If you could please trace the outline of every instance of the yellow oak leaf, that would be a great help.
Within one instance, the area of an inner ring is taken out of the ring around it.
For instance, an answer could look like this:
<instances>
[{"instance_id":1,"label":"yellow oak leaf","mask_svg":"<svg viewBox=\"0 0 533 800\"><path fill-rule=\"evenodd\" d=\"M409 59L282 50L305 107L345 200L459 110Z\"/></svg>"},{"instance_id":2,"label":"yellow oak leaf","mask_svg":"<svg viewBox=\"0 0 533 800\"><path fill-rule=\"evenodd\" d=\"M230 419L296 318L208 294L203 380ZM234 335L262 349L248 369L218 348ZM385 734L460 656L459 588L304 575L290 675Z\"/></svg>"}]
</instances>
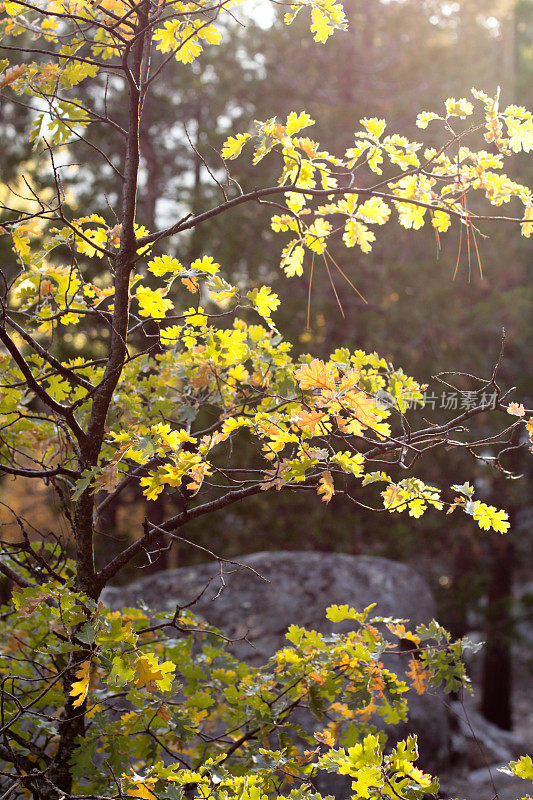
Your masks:
<instances>
[{"instance_id":1,"label":"yellow oak leaf","mask_svg":"<svg viewBox=\"0 0 533 800\"><path fill-rule=\"evenodd\" d=\"M373 197L361 204L357 210L357 216L365 222L370 223L375 223L381 225L385 224L389 218L391 211L389 206L379 197Z\"/></svg>"},{"instance_id":2,"label":"yellow oak leaf","mask_svg":"<svg viewBox=\"0 0 533 800\"><path fill-rule=\"evenodd\" d=\"M222 39L222 35L218 29L214 25L210 25L206 26L205 24L198 28L198 37L205 40L209 44L218 45Z\"/></svg>"},{"instance_id":3,"label":"yellow oak leaf","mask_svg":"<svg viewBox=\"0 0 533 800\"><path fill-rule=\"evenodd\" d=\"M26 6L15 2L10 1L4 2L4 9L9 16L14 16L26 10Z\"/></svg>"},{"instance_id":4,"label":"yellow oak leaf","mask_svg":"<svg viewBox=\"0 0 533 800\"><path fill-rule=\"evenodd\" d=\"M533 148L533 121L529 119L521 121L507 117L506 121L509 135L509 145L512 151L516 153L523 151L530 152Z\"/></svg>"},{"instance_id":5,"label":"yellow oak leaf","mask_svg":"<svg viewBox=\"0 0 533 800\"><path fill-rule=\"evenodd\" d=\"M222 158L228 160L236 158L241 152L244 145L249 138L250 140L250 134L244 133L246 134L238 134L234 137L230 136L225 142L222 149Z\"/></svg>"},{"instance_id":6,"label":"yellow oak leaf","mask_svg":"<svg viewBox=\"0 0 533 800\"><path fill-rule=\"evenodd\" d=\"M319 481L319 484L317 489L317 493L322 496L323 502L328 503L335 492L334 491L334 487L333 480L331 472L327 469L322 475Z\"/></svg>"},{"instance_id":7,"label":"yellow oak leaf","mask_svg":"<svg viewBox=\"0 0 533 800\"><path fill-rule=\"evenodd\" d=\"M291 136L304 128L314 124L314 120L305 112L301 112L298 116L295 112L291 112L287 117L286 128L287 135Z\"/></svg>"},{"instance_id":8,"label":"yellow oak leaf","mask_svg":"<svg viewBox=\"0 0 533 800\"><path fill-rule=\"evenodd\" d=\"M382 171L379 165L383 163L383 158L380 147L376 147L372 149L371 153L368 158L368 165L372 170L378 174L382 174Z\"/></svg>"},{"instance_id":9,"label":"yellow oak leaf","mask_svg":"<svg viewBox=\"0 0 533 800\"><path fill-rule=\"evenodd\" d=\"M138 798L138 800L157 800L157 795L152 791L151 787L153 787L156 782L156 777L148 777L142 778L136 775L134 779L130 778L131 783L128 788L126 794L130 797Z\"/></svg>"},{"instance_id":10,"label":"yellow oak leaf","mask_svg":"<svg viewBox=\"0 0 533 800\"><path fill-rule=\"evenodd\" d=\"M276 310L280 303L278 295L272 292L270 287L266 286L262 286L259 290L253 290L252 292L248 292L247 296L253 303L258 313L265 319L269 320L272 312Z\"/></svg>"},{"instance_id":11,"label":"yellow oak leaf","mask_svg":"<svg viewBox=\"0 0 533 800\"><path fill-rule=\"evenodd\" d=\"M210 285L208 285L209 295L210 300L217 303L223 303L227 300L236 295L238 290L237 287L232 286L228 285L228 288L221 288L223 289L214 288Z\"/></svg>"},{"instance_id":12,"label":"yellow oak leaf","mask_svg":"<svg viewBox=\"0 0 533 800\"><path fill-rule=\"evenodd\" d=\"M97 251L106 246L107 243L108 233L107 229L103 228L96 229L87 229L83 231L84 239L80 238L77 242L77 247L78 251L90 257L93 257ZM91 246L86 240L94 243L95 247Z\"/></svg>"},{"instance_id":13,"label":"yellow oak leaf","mask_svg":"<svg viewBox=\"0 0 533 800\"><path fill-rule=\"evenodd\" d=\"M183 270L182 264L176 259L168 255L165 255L157 257L148 263L148 270L158 277L160 277L168 273L172 273L177 274Z\"/></svg>"},{"instance_id":14,"label":"yellow oak leaf","mask_svg":"<svg viewBox=\"0 0 533 800\"><path fill-rule=\"evenodd\" d=\"M375 241L375 235L366 225L351 218L346 221L343 237L343 241L347 247L352 247L357 244L361 249L363 253L369 253L372 248L372 242Z\"/></svg>"},{"instance_id":15,"label":"yellow oak leaf","mask_svg":"<svg viewBox=\"0 0 533 800\"><path fill-rule=\"evenodd\" d=\"M202 51L202 45L199 44L198 37L193 26L188 24L180 32L180 43L175 56L176 61L186 64L191 63Z\"/></svg>"},{"instance_id":16,"label":"yellow oak leaf","mask_svg":"<svg viewBox=\"0 0 533 800\"><path fill-rule=\"evenodd\" d=\"M492 506L476 501L474 504L474 510L472 515L482 530L487 530L492 529L503 534L507 532L510 526L507 511L499 510Z\"/></svg>"},{"instance_id":17,"label":"yellow oak leaf","mask_svg":"<svg viewBox=\"0 0 533 800\"><path fill-rule=\"evenodd\" d=\"M191 269L198 270L198 271L207 273L211 275L215 275L220 269L220 265L210 256L206 256L196 259L191 265Z\"/></svg>"},{"instance_id":18,"label":"yellow oak leaf","mask_svg":"<svg viewBox=\"0 0 533 800\"><path fill-rule=\"evenodd\" d=\"M70 696L76 698L73 702L73 707L77 708L81 706L85 700L88 692L90 676L90 661L85 661L78 669L76 673L76 681L73 682L71 687Z\"/></svg>"},{"instance_id":19,"label":"yellow oak leaf","mask_svg":"<svg viewBox=\"0 0 533 800\"><path fill-rule=\"evenodd\" d=\"M325 43L330 35L333 33L333 28L325 14L319 8L313 8L312 13L312 20L311 31L314 35L314 40L317 42Z\"/></svg>"},{"instance_id":20,"label":"yellow oak leaf","mask_svg":"<svg viewBox=\"0 0 533 800\"><path fill-rule=\"evenodd\" d=\"M156 49L164 53L172 50L177 46L176 35L179 29L179 20L174 20L165 22L164 28L156 29L153 34L153 40L160 42L156 45Z\"/></svg>"},{"instance_id":21,"label":"yellow oak leaf","mask_svg":"<svg viewBox=\"0 0 533 800\"><path fill-rule=\"evenodd\" d=\"M319 216L307 230L305 236L305 243L309 249L321 255L326 249L326 239L330 234L332 230L331 224L326 220L320 217Z\"/></svg>"},{"instance_id":22,"label":"yellow oak leaf","mask_svg":"<svg viewBox=\"0 0 533 800\"><path fill-rule=\"evenodd\" d=\"M397 207L400 225L404 228L418 230L424 225L424 217L426 209L422 207L407 203L398 203Z\"/></svg>"},{"instance_id":23,"label":"yellow oak leaf","mask_svg":"<svg viewBox=\"0 0 533 800\"><path fill-rule=\"evenodd\" d=\"M449 214L440 210L438 210L432 213L432 223L434 228L440 232L446 232L449 228L451 224L451 220Z\"/></svg>"},{"instance_id":24,"label":"yellow oak leaf","mask_svg":"<svg viewBox=\"0 0 533 800\"><path fill-rule=\"evenodd\" d=\"M207 316L204 312L203 308L199 305L198 309L190 308L184 313L185 320L186 324L194 327L198 327L202 328L207 325Z\"/></svg>"},{"instance_id":25,"label":"yellow oak leaf","mask_svg":"<svg viewBox=\"0 0 533 800\"><path fill-rule=\"evenodd\" d=\"M405 494L401 487L391 483L382 493L385 509L401 510L406 506L402 505L405 498Z\"/></svg>"},{"instance_id":26,"label":"yellow oak leaf","mask_svg":"<svg viewBox=\"0 0 533 800\"><path fill-rule=\"evenodd\" d=\"M473 104L464 98L457 100L454 98L450 98L445 101L446 112L448 116L457 116L463 119L472 114L473 110Z\"/></svg>"},{"instance_id":27,"label":"yellow oak leaf","mask_svg":"<svg viewBox=\"0 0 533 800\"><path fill-rule=\"evenodd\" d=\"M281 265L287 277L300 276L303 274L303 260L305 251L301 245L296 245L298 246L288 248L288 252L284 252L281 263Z\"/></svg>"},{"instance_id":28,"label":"yellow oak leaf","mask_svg":"<svg viewBox=\"0 0 533 800\"><path fill-rule=\"evenodd\" d=\"M386 126L385 120L376 118L364 118L359 121L366 129L370 134L379 138L383 132Z\"/></svg>"},{"instance_id":29,"label":"yellow oak leaf","mask_svg":"<svg viewBox=\"0 0 533 800\"><path fill-rule=\"evenodd\" d=\"M409 777L417 783L424 788L428 788L431 786L432 780L431 776L422 772L419 768L412 766L409 772Z\"/></svg>"},{"instance_id":30,"label":"yellow oak leaf","mask_svg":"<svg viewBox=\"0 0 533 800\"><path fill-rule=\"evenodd\" d=\"M363 799L370 798L372 789L372 796L376 795L375 788L383 786L384 780L379 766L363 766L357 769L356 777L352 784L355 797Z\"/></svg>"},{"instance_id":31,"label":"yellow oak leaf","mask_svg":"<svg viewBox=\"0 0 533 800\"><path fill-rule=\"evenodd\" d=\"M139 305L139 312L140 316L147 317L163 318L168 310L173 309L173 302L163 296L163 289L159 289L153 290L145 286L139 286L136 291L136 295Z\"/></svg>"},{"instance_id":32,"label":"yellow oak leaf","mask_svg":"<svg viewBox=\"0 0 533 800\"><path fill-rule=\"evenodd\" d=\"M169 661L159 663L157 655L147 653L142 653L136 659L134 663L136 672L135 683L139 688L146 688L152 691L156 687L163 691L168 691L171 687L175 667L173 663Z\"/></svg>"},{"instance_id":33,"label":"yellow oak leaf","mask_svg":"<svg viewBox=\"0 0 533 800\"><path fill-rule=\"evenodd\" d=\"M432 112L422 112L417 115L416 122L417 127L423 129L427 128L429 122L440 117L438 115Z\"/></svg>"}]
</instances>

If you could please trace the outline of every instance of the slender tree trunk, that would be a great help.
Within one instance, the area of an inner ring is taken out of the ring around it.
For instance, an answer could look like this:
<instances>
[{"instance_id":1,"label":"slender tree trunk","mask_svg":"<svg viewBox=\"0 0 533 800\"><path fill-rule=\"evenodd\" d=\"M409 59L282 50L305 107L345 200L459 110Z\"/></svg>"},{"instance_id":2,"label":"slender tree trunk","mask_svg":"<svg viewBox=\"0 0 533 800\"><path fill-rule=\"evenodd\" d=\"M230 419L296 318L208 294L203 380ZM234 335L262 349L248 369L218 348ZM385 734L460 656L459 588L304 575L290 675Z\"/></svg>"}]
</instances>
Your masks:
<instances>
[{"instance_id":1,"label":"slender tree trunk","mask_svg":"<svg viewBox=\"0 0 533 800\"><path fill-rule=\"evenodd\" d=\"M511 649L513 625L511 610L511 598L513 569L512 546L511 539L504 537L498 539L494 533L490 542L490 579L486 620L486 641L482 677L482 696L481 711L488 720L507 730L512 728L512 654Z\"/></svg>"},{"instance_id":2,"label":"slender tree trunk","mask_svg":"<svg viewBox=\"0 0 533 800\"><path fill-rule=\"evenodd\" d=\"M140 128L140 146L146 172L146 181L143 193L142 213L144 223L150 231L156 230L156 206L160 191L160 167L156 151L154 147L153 132L151 128L153 120L153 97L149 92L144 99L143 107L142 124Z\"/></svg>"},{"instance_id":3,"label":"slender tree trunk","mask_svg":"<svg viewBox=\"0 0 533 800\"><path fill-rule=\"evenodd\" d=\"M510 489L510 481L499 474L494 477L491 502L499 508L508 508L510 512L510 531L507 535L491 534L488 539L489 555L489 581L485 633L486 641L482 675L482 694L481 711L488 720L507 730L512 728L512 645L514 625L512 611L512 592L514 561L512 533L515 516L512 512L513 498ZM510 463L508 467L512 469L514 464Z\"/></svg>"}]
</instances>

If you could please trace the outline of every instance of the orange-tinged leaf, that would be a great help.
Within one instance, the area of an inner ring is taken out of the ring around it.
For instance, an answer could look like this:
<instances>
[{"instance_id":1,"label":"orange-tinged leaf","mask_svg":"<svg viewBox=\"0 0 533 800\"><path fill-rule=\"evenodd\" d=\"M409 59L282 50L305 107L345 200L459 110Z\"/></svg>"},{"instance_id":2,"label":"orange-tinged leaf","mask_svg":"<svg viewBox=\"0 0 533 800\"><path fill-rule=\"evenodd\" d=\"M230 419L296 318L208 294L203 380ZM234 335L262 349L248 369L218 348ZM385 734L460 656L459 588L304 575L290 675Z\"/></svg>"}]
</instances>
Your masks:
<instances>
[{"instance_id":1,"label":"orange-tinged leaf","mask_svg":"<svg viewBox=\"0 0 533 800\"><path fill-rule=\"evenodd\" d=\"M516 416L521 417L525 415L525 409L523 404L519 404L514 402L508 406L507 411L508 414Z\"/></svg>"},{"instance_id":2,"label":"orange-tinged leaf","mask_svg":"<svg viewBox=\"0 0 533 800\"><path fill-rule=\"evenodd\" d=\"M421 695L425 693L427 689L427 680L429 679L430 675L429 671L425 670L421 662L417 658L412 658L409 662L410 669L405 674L412 679L412 684L418 694Z\"/></svg>"},{"instance_id":3,"label":"orange-tinged leaf","mask_svg":"<svg viewBox=\"0 0 533 800\"><path fill-rule=\"evenodd\" d=\"M3 88L19 79L24 73L26 69L27 65L25 64L19 64L11 67L1 74L0 75L0 88ZM7 12L7 4L3 4ZM12 7L19 4L11 3ZM22 10L23 6L20 6L21 11Z\"/></svg>"},{"instance_id":4,"label":"orange-tinged leaf","mask_svg":"<svg viewBox=\"0 0 533 800\"><path fill-rule=\"evenodd\" d=\"M333 377L331 373L322 360L314 359L308 366L307 363L294 372L301 389L324 388L333 390L335 385Z\"/></svg>"},{"instance_id":5,"label":"orange-tinged leaf","mask_svg":"<svg viewBox=\"0 0 533 800\"><path fill-rule=\"evenodd\" d=\"M326 728L321 732L314 732L314 738L332 748L335 744L335 738L332 732Z\"/></svg>"},{"instance_id":6,"label":"orange-tinged leaf","mask_svg":"<svg viewBox=\"0 0 533 800\"><path fill-rule=\"evenodd\" d=\"M318 685L322 685L324 684L326 679L324 675L321 673L317 671L312 671L308 676L308 680Z\"/></svg>"},{"instance_id":7,"label":"orange-tinged leaf","mask_svg":"<svg viewBox=\"0 0 533 800\"><path fill-rule=\"evenodd\" d=\"M121 224L117 224L109 231L108 236L108 244L118 248L120 245L122 226Z\"/></svg>"},{"instance_id":8,"label":"orange-tinged leaf","mask_svg":"<svg viewBox=\"0 0 533 800\"><path fill-rule=\"evenodd\" d=\"M43 602L47 602L53 596L49 589L43 586L29 597L24 597L21 590L17 586L13 591L13 598L15 607L19 616L24 617L29 617Z\"/></svg>"},{"instance_id":9,"label":"orange-tinged leaf","mask_svg":"<svg viewBox=\"0 0 533 800\"><path fill-rule=\"evenodd\" d=\"M117 463L111 463L102 470L101 474L94 479L94 484L100 488L110 493L114 490L121 480L122 476L119 472Z\"/></svg>"},{"instance_id":10,"label":"orange-tinged leaf","mask_svg":"<svg viewBox=\"0 0 533 800\"><path fill-rule=\"evenodd\" d=\"M399 638L411 640L417 646L420 642L420 637L408 630L406 630L405 626L401 623L388 623L387 626L390 631Z\"/></svg>"},{"instance_id":11,"label":"orange-tinged leaf","mask_svg":"<svg viewBox=\"0 0 533 800\"><path fill-rule=\"evenodd\" d=\"M348 393L344 398L344 405L348 407L355 415L360 423L366 426L371 427L376 421L376 401L372 398L368 396L362 391Z\"/></svg>"},{"instance_id":12,"label":"orange-tinged leaf","mask_svg":"<svg viewBox=\"0 0 533 800\"><path fill-rule=\"evenodd\" d=\"M319 485L317 491L318 494L322 496L322 501L328 504L334 493L334 487L333 480L331 472L327 469L322 475L319 481Z\"/></svg>"},{"instance_id":13,"label":"orange-tinged leaf","mask_svg":"<svg viewBox=\"0 0 533 800\"><path fill-rule=\"evenodd\" d=\"M200 489L203 482L206 471L206 464L202 463L196 467L189 473L190 477L190 481L186 485L187 490L191 493L191 496L195 496Z\"/></svg>"},{"instance_id":14,"label":"orange-tinged leaf","mask_svg":"<svg viewBox=\"0 0 533 800\"><path fill-rule=\"evenodd\" d=\"M186 277L181 279L182 284L192 293L196 293L198 290L198 281L196 277Z\"/></svg>"},{"instance_id":15,"label":"orange-tinged leaf","mask_svg":"<svg viewBox=\"0 0 533 800\"><path fill-rule=\"evenodd\" d=\"M309 411L302 406L297 413L297 423L298 427L308 429L312 434L316 432L317 426L322 433L325 427L321 424L323 420L327 418L326 414L321 411L313 410ZM332 428L329 424L327 428Z\"/></svg>"},{"instance_id":16,"label":"orange-tinged leaf","mask_svg":"<svg viewBox=\"0 0 533 800\"><path fill-rule=\"evenodd\" d=\"M344 392L356 387L360 379L360 373L358 369L354 369L349 372L342 377L339 388L340 392Z\"/></svg>"}]
</instances>

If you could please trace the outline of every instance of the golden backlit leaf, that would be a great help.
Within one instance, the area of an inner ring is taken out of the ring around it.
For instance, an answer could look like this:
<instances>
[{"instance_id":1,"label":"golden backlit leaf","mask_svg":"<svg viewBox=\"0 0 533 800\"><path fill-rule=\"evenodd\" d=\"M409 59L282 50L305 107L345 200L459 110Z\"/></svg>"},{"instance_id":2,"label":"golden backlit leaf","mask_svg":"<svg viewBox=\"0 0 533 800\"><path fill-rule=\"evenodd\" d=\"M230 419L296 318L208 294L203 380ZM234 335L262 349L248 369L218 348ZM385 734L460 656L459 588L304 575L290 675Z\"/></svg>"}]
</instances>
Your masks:
<instances>
[{"instance_id":1,"label":"golden backlit leaf","mask_svg":"<svg viewBox=\"0 0 533 800\"><path fill-rule=\"evenodd\" d=\"M79 668L76 673L76 681L73 682L71 687L70 696L75 698L72 705L76 708L80 707L82 705L86 698L89 686L90 674L90 661L86 660Z\"/></svg>"},{"instance_id":2,"label":"golden backlit leaf","mask_svg":"<svg viewBox=\"0 0 533 800\"><path fill-rule=\"evenodd\" d=\"M327 469L322 475L319 481L319 484L317 489L317 493L322 496L323 502L328 503L334 494L334 487L333 480L331 472Z\"/></svg>"},{"instance_id":3,"label":"golden backlit leaf","mask_svg":"<svg viewBox=\"0 0 533 800\"><path fill-rule=\"evenodd\" d=\"M318 359L313 359L309 365L305 364L294 373L299 383L301 389L325 388L331 390L336 386L332 375L324 363L324 362Z\"/></svg>"}]
</instances>

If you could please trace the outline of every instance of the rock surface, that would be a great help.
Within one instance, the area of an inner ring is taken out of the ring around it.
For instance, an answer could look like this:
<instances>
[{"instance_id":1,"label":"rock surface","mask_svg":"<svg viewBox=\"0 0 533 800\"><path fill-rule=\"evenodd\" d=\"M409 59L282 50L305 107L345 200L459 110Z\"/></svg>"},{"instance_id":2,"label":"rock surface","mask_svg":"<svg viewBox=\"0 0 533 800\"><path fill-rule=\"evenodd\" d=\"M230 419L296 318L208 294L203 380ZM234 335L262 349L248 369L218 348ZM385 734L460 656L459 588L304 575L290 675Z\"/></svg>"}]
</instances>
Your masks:
<instances>
[{"instance_id":1,"label":"rock surface","mask_svg":"<svg viewBox=\"0 0 533 800\"><path fill-rule=\"evenodd\" d=\"M444 798L459 798L463 800L521 800L527 796L529 789L528 782L520 778L510 776L499 771L499 767L505 767L506 763L490 765L490 770L486 767L480 768L462 776L452 775L441 780L440 796Z\"/></svg>"},{"instance_id":2,"label":"rock surface","mask_svg":"<svg viewBox=\"0 0 533 800\"><path fill-rule=\"evenodd\" d=\"M123 587L106 589L102 601L114 608L137 605L141 600L154 609L174 611L176 604L185 605L198 598L193 609L195 613L222 630L233 639L246 635L254 647L243 641L237 642L231 647L238 657L254 664L262 663L283 644L285 631L292 623L324 632L343 629L326 620L325 609L332 604L348 604L360 610L376 601L376 615L408 618L413 626L431 621L435 613L433 598L423 579L408 566L380 558L333 553L297 552L263 552L238 558L239 565L210 563L152 574ZM441 697L436 693L420 696L409 692L410 719L408 723L394 728L395 739L402 738L412 731L418 735L421 765L435 770L448 761L450 739L447 713ZM397 660L389 666L401 675L400 665Z\"/></svg>"},{"instance_id":3,"label":"rock surface","mask_svg":"<svg viewBox=\"0 0 533 800\"><path fill-rule=\"evenodd\" d=\"M476 711L471 698L465 698L464 702L453 701L449 703L449 710L455 721L458 729L461 752L458 753L469 769L475 771L486 774L487 764L504 764L518 757L526 752L527 746L520 736L510 731L503 730L486 719Z\"/></svg>"}]
</instances>

